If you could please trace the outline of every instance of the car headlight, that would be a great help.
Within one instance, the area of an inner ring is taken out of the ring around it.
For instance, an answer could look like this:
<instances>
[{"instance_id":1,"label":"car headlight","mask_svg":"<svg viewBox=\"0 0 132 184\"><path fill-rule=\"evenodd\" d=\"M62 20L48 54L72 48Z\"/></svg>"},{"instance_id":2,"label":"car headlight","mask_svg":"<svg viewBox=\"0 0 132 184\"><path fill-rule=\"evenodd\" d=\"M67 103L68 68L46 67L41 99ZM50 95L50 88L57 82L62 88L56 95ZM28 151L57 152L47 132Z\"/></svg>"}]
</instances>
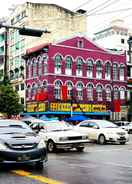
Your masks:
<instances>
[{"instance_id":1,"label":"car headlight","mask_svg":"<svg viewBox=\"0 0 132 184\"><path fill-rule=\"evenodd\" d=\"M8 149L6 145L4 143L0 143L0 151L4 151Z\"/></svg>"},{"instance_id":2,"label":"car headlight","mask_svg":"<svg viewBox=\"0 0 132 184\"><path fill-rule=\"evenodd\" d=\"M82 136L82 139L88 139L88 136Z\"/></svg>"},{"instance_id":3,"label":"car headlight","mask_svg":"<svg viewBox=\"0 0 132 184\"><path fill-rule=\"evenodd\" d=\"M38 145L38 148L46 148L46 145L43 139L41 139Z\"/></svg>"},{"instance_id":4,"label":"car headlight","mask_svg":"<svg viewBox=\"0 0 132 184\"><path fill-rule=\"evenodd\" d=\"M68 137L61 137L60 136L59 141L67 141L68 139Z\"/></svg>"}]
</instances>

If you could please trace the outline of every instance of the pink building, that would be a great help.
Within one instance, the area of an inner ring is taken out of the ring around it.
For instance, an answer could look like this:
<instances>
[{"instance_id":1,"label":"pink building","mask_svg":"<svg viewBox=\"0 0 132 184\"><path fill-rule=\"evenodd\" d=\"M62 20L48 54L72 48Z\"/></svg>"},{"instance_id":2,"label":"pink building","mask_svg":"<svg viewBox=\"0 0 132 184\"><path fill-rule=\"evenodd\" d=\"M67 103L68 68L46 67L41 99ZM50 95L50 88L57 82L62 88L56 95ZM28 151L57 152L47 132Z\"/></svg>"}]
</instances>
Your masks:
<instances>
[{"instance_id":1,"label":"pink building","mask_svg":"<svg viewBox=\"0 0 132 184\"><path fill-rule=\"evenodd\" d=\"M126 57L125 53L114 52L100 47L87 38L78 36L59 42L55 44L43 44L27 50L26 59L26 98L27 112L33 114L38 114L66 115L71 114L71 102L72 104L72 114L83 114L98 116L105 116L109 118L111 111L114 111L113 106L114 108L113 102L115 99L119 99L121 106L121 113L117 115L124 118L124 108L126 108L126 85L127 87L126 78ZM43 101L36 101L35 96L38 90L42 90L40 89L47 90L48 94L48 98ZM63 85L67 85L67 94L68 98L67 101L63 101L61 97L61 91Z\"/></svg>"}]
</instances>

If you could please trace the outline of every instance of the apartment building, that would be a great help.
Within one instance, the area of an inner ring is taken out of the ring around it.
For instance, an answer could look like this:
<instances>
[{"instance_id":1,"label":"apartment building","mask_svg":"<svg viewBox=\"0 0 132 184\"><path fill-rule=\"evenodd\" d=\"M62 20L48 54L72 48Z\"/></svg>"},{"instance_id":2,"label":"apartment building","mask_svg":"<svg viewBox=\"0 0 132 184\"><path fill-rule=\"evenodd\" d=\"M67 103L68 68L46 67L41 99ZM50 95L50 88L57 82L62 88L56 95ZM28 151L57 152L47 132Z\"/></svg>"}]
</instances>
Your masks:
<instances>
[{"instance_id":1,"label":"apartment building","mask_svg":"<svg viewBox=\"0 0 132 184\"><path fill-rule=\"evenodd\" d=\"M53 43L60 39L64 38L66 36L71 36L78 33L82 33L85 34L87 30L85 29L87 28L86 21L86 17L83 13L85 12L83 11L73 12L69 10L59 6L55 4L46 4L26 2L24 4L16 6L14 10L12 12L8 20L12 26L29 27L35 29L39 29L44 30L46 29L52 32L48 34L43 34L40 38L36 37L27 36L23 36L19 34L18 30L13 29L9 31L8 49L9 67L10 78L13 86L19 94L20 95L21 103L24 103L25 93L25 86L24 82L25 76L25 65L24 61L21 57L25 54L25 50L28 48L35 46L39 44L48 42L48 43L52 42Z\"/></svg>"}]
</instances>

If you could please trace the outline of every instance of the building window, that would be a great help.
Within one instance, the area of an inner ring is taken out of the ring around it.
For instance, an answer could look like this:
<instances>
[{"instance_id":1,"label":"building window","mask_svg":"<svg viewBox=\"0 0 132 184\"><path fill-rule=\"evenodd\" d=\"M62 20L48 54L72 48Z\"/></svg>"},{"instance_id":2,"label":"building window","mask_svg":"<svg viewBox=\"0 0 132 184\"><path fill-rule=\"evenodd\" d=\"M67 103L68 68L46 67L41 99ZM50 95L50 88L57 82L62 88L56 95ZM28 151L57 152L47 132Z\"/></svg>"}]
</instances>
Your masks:
<instances>
[{"instance_id":1,"label":"building window","mask_svg":"<svg viewBox=\"0 0 132 184\"><path fill-rule=\"evenodd\" d=\"M87 87L87 97L89 101L93 101L93 85L91 84L90 83Z\"/></svg>"},{"instance_id":2,"label":"building window","mask_svg":"<svg viewBox=\"0 0 132 184\"><path fill-rule=\"evenodd\" d=\"M55 82L54 95L55 99L61 99L61 85L62 87L61 80L60 82L59 80Z\"/></svg>"},{"instance_id":3,"label":"building window","mask_svg":"<svg viewBox=\"0 0 132 184\"><path fill-rule=\"evenodd\" d=\"M38 76L42 76L42 60L40 55L37 59L38 63Z\"/></svg>"},{"instance_id":4,"label":"building window","mask_svg":"<svg viewBox=\"0 0 132 184\"><path fill-rule=\"evenodd\" d=\"M72 73L72 62L73 62L71 57L69 55L67 58L66 56L66 59L65 72L66 75L71 75Z\"/></svg>"},{"instance_id":5,"label":"building window","mask_svg":"<svg viewBox=\"0 0 132 184\"><path fill-rule=\"evenodd\" d=\"M120 99L123 100L125 99L125 89L124 88L120 88Z\"/></svg>"},{"instance_id":6,"label":"building window","mask_svg":"<svg viewBox=\"0 0 132 184\"><path fill-rule=\"evenodd\" d=\"M92 60L88 60L87 67L87 76L88 78L92 78L93 76L93 61Z\"/></svg>"},{"instance_id":7,"label":"building window","mask_svg":"<svg viewBox=\"0 0 132 184\"><path fill-rule=\"evenodd\" d=\"M16 85L15 88L16 91L19 91L19 85Z\"/></svg>"},{"instance_id":8,"label":"building window","mask_svg":"<svg viewBox=\"0 0 132 184\"><path fill-rule=\"evenodd\" d=\"M114 100L119 99L119 92L118 88L114 88L113 92L114 94L113 93L114 99Z\"/></svg>"},{"instance_id":9,"label":"building window","mask_svg":"<svg viewBox=\"0 0 132 184\"><path fill-rule=\"evenodd\" d=\"M77 43L77 47L79 48L83 48L84 47L84 43L83 40L78 40Z\"/></svg>"},{"instance_id":10,"label":"building window","mask_svg":"<svg viewBox=\"0 0 132 184\"><path fill-rule=\"evenodd\" d=\"M125 39L121 39L121 43L124 44L125 43Z\"/></svg>"},{"instance_id":11,"label":"building window","mask_svg":"<svg viewBox=\"0 0 132 184\"><path fill-rule=\"evenodd\" d=\"M97 99L97 101L102 101L103 100L102 95L102 86L98 85L96 89Z\"/></svg>"},{"instance_id":12,"label":"building window","mask_svg":"<svg viewBox=\"0 0 132 184\"><path fill-rule=\"evenodd\" d=\"M79 100L83 100L83 85L80 81L77 85L77 99Z\"/></svg>"},{"instance_id":13,"label":"building window","mask_svg":"<svg viewBox=\"0 0 132 184\"><path fill-rule=\"evenodd\" d=\"M37 87L35 83L33 83L31 91L31 96L32 100L35 100L35 98Z\"/></svg>"},{"instance_id":14,"label":"building window","mask_svg":"<svg viewBox=\"0 0 132 184\"><path fill-rule=\"evenodd\" d=\"M108 87L106 89L106 101L111 101L111 89L112 88Z\"/></svg>"},{"instance_id":15,"label":"building window","mask_svg":"<svg viewBox=\"0 0 132 184\"><path fill-rule=\"evenodd\" d=\"M55 63L55 74L61 74L61 69L62 59L61 55L56 55L54 59Z\"/></svg>"},{"instance_id":16,"label":"building window","mask_svg":"<svg viewBox=\"0 0 132 184\"><path fill-rule=\"evenodd\" d=\"M122 65L121 64L119 72L120 80L123 81L124 81L124 66Z\"/></svg>"},{"instance_id":17,"label":"building window","mask_svg":"<svg viewBox=\"0 0 132 184\"><path fill-rule=\"evenodd\" d=\"M22 83L21 86L21 90L24 90L24 83Z\"/></svg>"},{"instance_id":18,"label":"building window","mask_svg":"<svg viewBox=\"0 0 132 184\"><path fill-rule=\"evenodd\" d=\"M102 66L101 61L97 61L96 66L96 78L98 79L102 79Z\"/></svg>"},{"instance_id":19,"label":"building window","mask_svg":"<svg viewBox=\"0 0 132 184\"><path fill-rule=\"evenodd\" d=\"M69 81L66 83L67 87L67 93L68 99L72 99L72 91L73 87L72 82Z\"/></svg>"},{"instance_id":20,"label":"building window","mask_svg":"<svg viewBox=\"0 0 132 184\"><path fill-rule=\"evenodd\" d=\"M110 80L111 76L111 68L110 63L106 63L105 68L105 78L106 80Z\"/></svg>"},{"instance_id":21,"label":"building window","mask_svg":"<svg viewBox=\"0 0 132 184\"><path fill-rule=\"evenodd\" d=\"M118 80L118 65L117 64L113 64L113 80Z\"/></svg>"},{"instance_id":22,"label":"building window","mask_svg":"<svg viewBox=\"0 0 132 184\"><path fill-rule=\"evenodd\" d=\"M35 61L33 64L33 77L36 77L37 75L37 63Z\"/></svg>"},{"instance_id":23,"label":"building window","mask_svg":"<svg viewBox=\"0 0 132 184\"><path fill-rule=\"evenodd\" d=\"M32 69L32 64L29 63L27 67L28 67L27 74L27 78L32 78L33 74Z\"/></svg>"},{"instance_id":24,"label":"building window","mask_svg":"<svg viewBox=\"0 0 132 184\"><path fill-rule=\"evenodd\" d=\"M44 81L43 84L42 88L43 86L43 89L47 90L47 81Z\"/></svg>"},{"instance_id":25,"label":"building window","mask_svg":"<svg viewBox=\"0 0 132 184\"><path fill-rule=\"evenodd\" d=\"M21 98L21 104L24 104L24 98Z\"/></svg>"},{"instance_id":26,"label":"building window","mask_svg":"<svg viewBox=\"0 0 132 184\"><path fill-rule=\"evenodd\" d=\"M48 73L47 72L47 63L44 63L43 68L44 66L44 74Z\"/></svg>"},{"instance_id":27,"label":"building window","mask_svg":"<svg viewBox=\"0 0 132 184\"><path fill-rule=\"evenodd\" d=\"M78 76L82 76L82 72L83 60L80 58L78 58L77 61L77 66L76 75Z\"/></svg>"}]
</instances>

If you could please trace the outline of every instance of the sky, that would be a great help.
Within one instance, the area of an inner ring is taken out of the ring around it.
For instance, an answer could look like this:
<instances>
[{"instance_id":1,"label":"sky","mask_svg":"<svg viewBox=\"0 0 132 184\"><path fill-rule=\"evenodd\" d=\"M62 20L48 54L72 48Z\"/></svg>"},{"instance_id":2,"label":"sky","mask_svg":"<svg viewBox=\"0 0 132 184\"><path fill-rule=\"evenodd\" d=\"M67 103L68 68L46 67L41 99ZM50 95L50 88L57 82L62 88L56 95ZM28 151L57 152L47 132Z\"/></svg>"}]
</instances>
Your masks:
<instances>
[{"instance_id":1,"label":"sky","mask_svg":"<svg viewBox=\"0 0 132 184\"><path fill-rule=\"evenodd\" d=\"M47 3L56 4L71 10L74 11L76 11L78 9L83 9L87 11L87 35L90 37L92 37L94 33L95 33L110 26L110 22L113 20L117 19L121 19L125 21L124 22L123 26L127 26L132 29L132 0L26 0L29 2L43 3ZM0 18L5 17L3 16L8 16L10 13L9 9L14 5L21 4L27 1L25 0L4 0L2 3L1 7L0 5Z\"/></svg>"}]
</instances>

